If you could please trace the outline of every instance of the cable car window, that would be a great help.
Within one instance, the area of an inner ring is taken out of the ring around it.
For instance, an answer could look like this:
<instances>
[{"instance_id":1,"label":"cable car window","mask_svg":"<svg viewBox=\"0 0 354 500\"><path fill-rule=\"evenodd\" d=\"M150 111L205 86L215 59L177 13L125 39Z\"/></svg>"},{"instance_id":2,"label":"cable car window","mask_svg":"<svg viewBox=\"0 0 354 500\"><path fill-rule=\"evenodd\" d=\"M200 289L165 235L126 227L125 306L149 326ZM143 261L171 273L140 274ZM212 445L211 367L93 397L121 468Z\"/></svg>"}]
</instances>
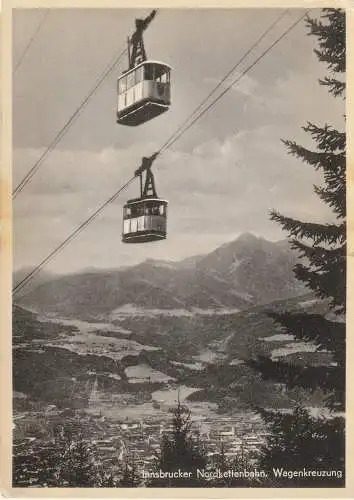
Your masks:
<instances>
[{"instance_id":1,"label":"cable car window","mask_svg":"<svg viewBox=\"0 0 354 500\"><path fill-rule=\"evenodd\" d=\"M160 215L165 215L165 207L162 203L159 208Z\"/></svg>"},{"instance_id":2,"label":"cable car window","mask_svg":"<svg viewBox=\"0 0 354 500\"><path fill-rule=\"evenodd\" d=\"M127 87L128 89L135 85L135 73L134 71L127 75Z\"/></svg>"},{"instance_id":3,"label":"cable car window","mask_svg":"<svg viewBox=\"0 0 354 500\"><path fill-rule=\"evenodd\" d=\"M135 70L135 83L138 83L142 81L143 79L143 67L141 66Z\"/></svg>"},{"instance_id":4,"label":"cable car window","mask_svg":"<svg viewBox=\"0 0 354 500\"><path fill-rule=\"evenodd\" d=\"M168 70L168 69L165 65L157 63L154 63L154 76L156 81L161 81L161 79L162 75L166 73Z\"/></svg>"},{"instance_id":5,"label":"cable car window","mask_svg":"<svg viewBox=\"0 0 354 500\"><path fill-rule=\"evenodd\" d=\"M161 82L164 83L169 83L169 71L165 71L161 76Z\"/></svg>"},{"instance_id":6,"label":"cable car window","mask_svg":"<svg viewBox=\"0 0 354 500\"><path fill-rule=\"evenodd\" d=\"M144 80L154 80L154 67L155 65L151 63L147 63L149 64L145 64L144 69Z\"/></svg>"},{"instance_id":7,"label":"cable car window","mask_svg":"<svg viewBox=\"0 0 354 500\"><path fill-rule=\"evenodd\" d=\"M127 87L126 85L127 81L126 83L126 77L124 77L120 79L118 83L119 89L119 93L123 93L125 92Z\"/></svg>"},{"instance_id":8,"label":"cable car window","mask_svg":"<svg viewBox=\"0 0 354 500\"><path fill-rule=\"evenodd\" d=\"M132 206L130 210L130 217L133 218L137 217L137 213L136 208L135 206Z\"/></svg>"},{"instance_id":9,"label":"cable car window","mask_svg":"<svg viewBox=\"0 0 354 500\"><path fill-rule=\"evenodd\" d=\"M156 82L160 82L161 80L161 70L160 66L156 65L155 64L154 79Z\"/></svg>"}]
</instances>

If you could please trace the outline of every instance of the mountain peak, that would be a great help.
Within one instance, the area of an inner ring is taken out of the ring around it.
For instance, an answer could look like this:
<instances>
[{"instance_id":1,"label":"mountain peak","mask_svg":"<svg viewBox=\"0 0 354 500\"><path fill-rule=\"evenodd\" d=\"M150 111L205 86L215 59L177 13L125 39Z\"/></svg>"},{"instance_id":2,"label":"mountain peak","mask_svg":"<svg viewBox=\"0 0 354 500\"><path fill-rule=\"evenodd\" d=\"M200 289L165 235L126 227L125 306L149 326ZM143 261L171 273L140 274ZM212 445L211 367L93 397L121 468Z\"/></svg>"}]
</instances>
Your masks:
<instances>
[{"instance_id":1,"label":"mountain peak","mask_svg":"<svg viewBox=\"0 0 354 500\"><path fill-rule=\"evenodd\" d=\"M245 231L234 240L223 245L207 255L190 257L179 262L150 259L135 266L110 272L105 270L38 281L35 286L21 298L20 304L46 312L58 312L64 315L86 317L109 315L113 311L126 304L153 309L179 309L185 306L209 309L230 307L240 309L302 294L304 290L303 285L295 280L293 269L298 257L283 243L275 243Z\"/></svg>"},{"instance_id":2,"label":"mountain peak","mask_svg":"<svg viewBox=\"0 0 354 500\"><path fill-rule=\"evenodd\" d=\"M238 237L236 240L236 241L246 243L251 243L256 241L260 239L259 238L253 234L249 232L245 232L238 236Z\"/></svg>"}]
</instances>

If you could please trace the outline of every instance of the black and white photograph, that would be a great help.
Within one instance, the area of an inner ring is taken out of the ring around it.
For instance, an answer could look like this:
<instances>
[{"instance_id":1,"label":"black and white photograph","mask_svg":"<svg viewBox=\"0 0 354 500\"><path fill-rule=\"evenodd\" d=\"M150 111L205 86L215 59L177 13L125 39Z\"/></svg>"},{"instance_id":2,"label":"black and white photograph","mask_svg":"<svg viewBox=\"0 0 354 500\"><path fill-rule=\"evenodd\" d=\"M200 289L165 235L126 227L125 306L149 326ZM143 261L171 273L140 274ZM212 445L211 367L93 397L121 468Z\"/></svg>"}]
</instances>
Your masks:
<instances>
[{"instance_id":1,"label":"black and white photograph","mask_svg":"<svg viewBox=\"0 0 354 500\"><path fill-rule=\"evenodd\" d=\"M11 479L12 489L30 489L78 488L138 489L142 498L146 489L183 488L205 489L205 498L224 488L239 488L243 491L298 488L333 489L327 496L341 495L350 481L346 458L347 387L346 366L347 223L346 82L346 40L349 11L345 6L312 7L310 2L302 7L158 8L37 7L11 8L12 77L12 232Z\"/></svg>"}]
</instances>

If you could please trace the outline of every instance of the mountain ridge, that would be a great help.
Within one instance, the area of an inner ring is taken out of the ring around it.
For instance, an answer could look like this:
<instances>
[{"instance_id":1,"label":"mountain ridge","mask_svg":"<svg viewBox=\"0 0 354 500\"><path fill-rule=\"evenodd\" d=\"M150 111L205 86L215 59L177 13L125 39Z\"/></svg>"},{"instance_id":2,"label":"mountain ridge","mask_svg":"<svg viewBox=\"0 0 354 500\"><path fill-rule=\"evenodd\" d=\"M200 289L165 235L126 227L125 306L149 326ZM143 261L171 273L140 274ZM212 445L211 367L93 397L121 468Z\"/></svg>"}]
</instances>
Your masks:
<instances>
[{"instance_id":1,"label":"mountain ridge","mask_svg":"<svg viewBox=\"0 0 354 500\"><path fill-rule=\"evenodd\" d=\"M160 260L148 259L134 266L99 271L95 270L57 276L44 275L45 279L39 280L21 296L18 297L18 303L35 309L39 312L48 312L83 318L105 315L125 304L132 304L144 308L164 309L219 308L230 307L243 309L282 298L294 297L306 293L305 287L295 279L292 269L297 261L297 256L284 241L272 242L249 233L244 233L235 240L224 244L207 254L192 256L177 262Z\"/></svg>"}]
</instances>

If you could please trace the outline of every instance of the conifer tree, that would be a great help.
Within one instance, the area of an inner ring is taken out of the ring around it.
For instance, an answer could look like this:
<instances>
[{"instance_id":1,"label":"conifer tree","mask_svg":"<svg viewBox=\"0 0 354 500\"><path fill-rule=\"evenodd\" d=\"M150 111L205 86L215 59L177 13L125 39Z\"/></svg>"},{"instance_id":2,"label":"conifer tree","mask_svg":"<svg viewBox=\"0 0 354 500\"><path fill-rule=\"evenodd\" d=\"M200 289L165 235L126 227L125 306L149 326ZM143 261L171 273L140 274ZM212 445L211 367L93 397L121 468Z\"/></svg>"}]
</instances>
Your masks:
<instances>
[{"instance_id":1,"label":"conifer tree","mask_svg":"<svg viewBox=\"0 0 354 500\"><path fill-rule=\"evenodd\" d=\"M221 442L219 453L213 457L211 471L218 471L222 474L227 473L224 477L213 479L208 486L212 487L227 487L232 488L239 487L253 487L257 485L252 479L243 477L232 477L229 471L234 471L240 473L246 471L250 472L253 468L247 459L244 454L243 445L242 446L240 454L233 458L228 458L225 452L224 442Z\"/></svg>"},{"instance_id":2,"label":"conifer tree","mask_svg":"<svg viewBox=\"0 0 354 500\"><path fill-rule=\"evenodd\" d=\"M172 411L172 432L163 434L161 445L161 450L155 465L155 470L170 473L181 471L182 472L190 473L190 477L173 478L153 479L149 482L147 486L152 487L199 487L205 485L203 480L197 477L197 469L204 469L207 463L207 461L201 441L197 437L193 435L192 430L191 414L188 408L182 405L179 399L177 405Z\"/></svg>"},{"instance_id":3,"label":"conifer tree","mask_svg":"<svg viewBox=\"0 0 354 500\"><path fill-rule=\"evenodd\" d=\"M119 481L118 486L121 487L128 488L139 487L142 481L141 477L138 472L136 463L134 455L131 457L126 459L123 470L123 474L121 479Z\"/></svg>"},{"instance_id":4,"label":"conifer tree","mask_svg":"<svg viewBox=\"0 0 354 500\"><path fill-rule=\"evenodd\" d=\"M332 362L326 366L310 366L302 367L282 361L274 361L264 357L250 361L249 365L260 371L264 379L285 383L290 388L298 386L312 390L321 388L326 395L326 404L333 418L329 420L311 417L305 409L297 408L292 416L260 410L273 432L263 452L262 465L269 468L280 466L287 468L311 467L317 469L327 469L335 467L339 470L344 470L344 420L337 412L345 410L345 357L346 267L346 137L344 131L340 131L327 124L320 126L309 122L303 129L310 134L315 144L314 151L289 140L283 141L289 152L323 174L323 186L314 186L315 194L332 209L333 220L323 224L298 220L281 214L275 211L271 212L271 219L279 223L288 234L292 248L299 252L300 260L294 269L295 276L307 285L319 299L327 302L330 312L327 316L303 312L293 313L274 313L270 314L286 333L293 335L295 339L315 344L317 351L331 352ZM323 9L320 19L307 19L309 34L317 37L318 47L315 51L320 61L326 63L330 75L319 82L336 98L345 99L345 12L340 9ZM316 481L322 487L343 485L343 478L322 479ZM298 485L315 485L316 479L295 479ZM283 485L292 486L286 479Z\"/></svg>"},{"instance_id":5,"label":"conifer tree","mask_svg":"<svg viewBox=\"0 0 354 500\"><path fill-rule=\"evenodd\" d=\"M74 436L68 429L64 429L56 438L55 448L57 456L57 469L55 473L57 480L57 486L78 487L93 487L98 486L99 470L96 464L94 452L90 445L86 442L81 434Z\"/></svg>"},{"instance_id":6,"label":"conifer tree","mask_svg":"<svg viewBox=\"0 0 354 500\"><path fill-rule=\"evenodd\" d=\"M13 464L13 481L15 485L29 486L30 485L50 487L102 487L108 476L102 473L96 461L94 450L83 438L81 433L73 433L71 429L60 427L55 429L53 438L50 442L41 444L40 449L32 450L27 454L14 457Z\"/></svg>"}]
</instances>

